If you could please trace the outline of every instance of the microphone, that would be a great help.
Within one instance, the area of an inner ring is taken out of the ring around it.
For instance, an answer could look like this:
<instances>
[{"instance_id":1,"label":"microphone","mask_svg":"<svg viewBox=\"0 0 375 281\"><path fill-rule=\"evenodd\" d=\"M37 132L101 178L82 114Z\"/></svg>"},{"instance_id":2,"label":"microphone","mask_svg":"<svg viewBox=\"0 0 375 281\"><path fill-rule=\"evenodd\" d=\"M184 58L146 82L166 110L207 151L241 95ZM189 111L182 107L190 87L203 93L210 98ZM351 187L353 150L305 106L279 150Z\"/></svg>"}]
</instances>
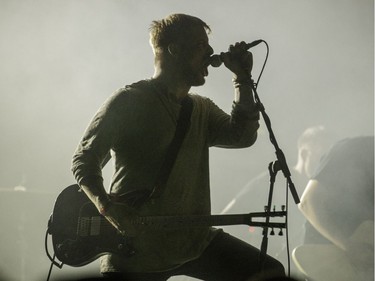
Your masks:
<instances>
[{"instance_id":1,"label":"microphone","mask_svg":"<svg viewBox=\"0 0 375 281\"><path fill-rule=\"evenodd\" d=\"M222 53L219 55L215 54L210 57L210 65L213 67L220 67L223 62L222 59L222 55L228 53L227 51L226 53ZM251 48L256 46L262 42L264 41L261 39L254 41L250 43L247 43L245 49L247 50Z\"/></svg>"}]
</instances>

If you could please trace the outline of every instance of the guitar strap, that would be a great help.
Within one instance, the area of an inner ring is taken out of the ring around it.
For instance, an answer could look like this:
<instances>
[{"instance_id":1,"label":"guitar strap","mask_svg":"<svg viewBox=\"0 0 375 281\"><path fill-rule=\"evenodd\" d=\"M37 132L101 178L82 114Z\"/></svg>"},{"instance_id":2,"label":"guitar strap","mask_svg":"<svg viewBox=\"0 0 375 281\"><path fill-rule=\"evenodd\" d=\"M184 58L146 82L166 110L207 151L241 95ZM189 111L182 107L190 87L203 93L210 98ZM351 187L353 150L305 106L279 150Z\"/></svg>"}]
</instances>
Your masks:
<instances>
[{"instance_id":1,"label":"guitar strap","mask_svg":"<svg viewBox=\"0 0 375 281\"><path fill-rule=\"evenodd\" d=\"M154 199L160 197L163 191L163 189L169 177L171 171L176 159L178 152L185 137L188 128L190 124L190 119L192 111L193 105L192 99L188 95L181 101L181 107L178 120L177 121L176 129L174 137L168 148L166 156L162 165L160 169L153 189L148 199Z\"/></svg>"}]
</instances>

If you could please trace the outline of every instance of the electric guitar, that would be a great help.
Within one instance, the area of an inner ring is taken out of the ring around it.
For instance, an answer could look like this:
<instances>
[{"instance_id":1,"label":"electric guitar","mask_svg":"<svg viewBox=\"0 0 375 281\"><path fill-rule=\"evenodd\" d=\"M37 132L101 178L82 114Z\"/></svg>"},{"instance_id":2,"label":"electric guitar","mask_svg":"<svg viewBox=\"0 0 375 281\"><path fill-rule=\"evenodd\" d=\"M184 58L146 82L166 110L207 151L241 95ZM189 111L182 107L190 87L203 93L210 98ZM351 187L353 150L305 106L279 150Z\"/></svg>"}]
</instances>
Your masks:
<instances>
[{"instance_id":1,"label":"electric guitar","mask_svg":"<svg viewBox=\"0 0 375 281\"><path fill-rule=\"evenodd\" d=\"M52 214L49 220L48 228L48 232L52 237L52 243L56 257L64 264L77 267L85 265L108 253L112 253L124 256L130 256L137 253L131 244L132 238L122 235L99 213L94 205L88 198L84 192L80 190L79 185L75 184L64 189L57 197ZM170 216L138 217L132 221L132 224L143 227L158 228L174 228L212 226L235 225L244 224L244 225L268 228L279 228L281 229L286 227L285 219L281 222L267 222L259 221L259 218L266 218L277 217L282 218L286 216L286 211L272 211L268 212L263 212L244 214L212 215L204 216ZM253 220L258 217L258 221Z\"/></svg>"}]
</instances>

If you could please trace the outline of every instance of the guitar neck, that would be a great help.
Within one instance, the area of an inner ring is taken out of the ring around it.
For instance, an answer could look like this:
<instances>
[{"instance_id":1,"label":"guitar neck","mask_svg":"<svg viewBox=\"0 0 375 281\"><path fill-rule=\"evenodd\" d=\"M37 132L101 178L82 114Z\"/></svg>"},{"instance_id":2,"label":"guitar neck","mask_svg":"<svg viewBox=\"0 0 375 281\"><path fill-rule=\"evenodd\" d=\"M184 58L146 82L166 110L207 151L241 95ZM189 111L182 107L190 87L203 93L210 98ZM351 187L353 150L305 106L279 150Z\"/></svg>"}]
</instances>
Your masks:
<instances>
[{"instance_id":1,"label":"guitar neck","mask_svg":"<svg viewBox=\"0 0 375 281\"><path fill-rule=\"evenodd\" d=\"M272 212L268 214L264 213L238 214L216 215L212 215L202 216L198 215L194 216L172 216L150 217L140 217L132 222L135 225L140 225L149 227L162 228L171 228L192 227L215 226L242 225L257 226L261 227L267 225L271 227L281 228L285 228L285 223L273 222L268 223L261 221L253 221L253 218L258 218L267 216L272 217L281 217L286 215L286 212L282 211L278 212Z\"/></svg>"},{"instance_id":2,"label":"guitar neck","mask_svg":"<svg viewBox=\"0 0 375 281\"><path fill-rule=\"evenodd\" d=\"M285 211L276 212L264 213L264 212L245 214L210 215L202 216L198 215L188 216L160 216L138 217L130 223L136 226L158 229L173 228L189 228L196 227L217 226L240 225L245 225L259 227L282 228L286 228L286 223L285 222L264 221L268 218L275 217L283 217L287 215ZM102 231L107 230L111 231L115 228L101 215L94 216L92 215L79 217L79 221L77 229L78 236L86 236L99 235ZM260 220L254 221L253 218L264 219Z\"/></svg>"}]
</instances>

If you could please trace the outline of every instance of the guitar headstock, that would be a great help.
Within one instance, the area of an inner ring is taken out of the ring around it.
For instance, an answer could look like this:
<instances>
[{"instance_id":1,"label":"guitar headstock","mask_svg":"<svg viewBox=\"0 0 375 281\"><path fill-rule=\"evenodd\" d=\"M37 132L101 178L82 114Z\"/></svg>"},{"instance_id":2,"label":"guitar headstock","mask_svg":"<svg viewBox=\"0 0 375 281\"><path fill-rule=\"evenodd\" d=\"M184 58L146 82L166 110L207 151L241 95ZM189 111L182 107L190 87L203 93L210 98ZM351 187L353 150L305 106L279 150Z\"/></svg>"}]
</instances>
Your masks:
<instances>
[{"instance_id":1,"label":"guitar headstock","mask_svg":"<svg viewBox=\"0 0 375 281\"><path fill-rule=\"evenodd\" d=\"M287 210L286 212L285 207L283 204L280 211L276 211L276 207L274 207L272 211L268 211L268 209L266 206L264 212L259 212L249 213L246 225L266 228L270 228L272 229L270 235L274 235L274 228L280 228L279 235L283 235L282 229L287 227L286 226L286 222Z\"/></svg>"}]
</instances>

